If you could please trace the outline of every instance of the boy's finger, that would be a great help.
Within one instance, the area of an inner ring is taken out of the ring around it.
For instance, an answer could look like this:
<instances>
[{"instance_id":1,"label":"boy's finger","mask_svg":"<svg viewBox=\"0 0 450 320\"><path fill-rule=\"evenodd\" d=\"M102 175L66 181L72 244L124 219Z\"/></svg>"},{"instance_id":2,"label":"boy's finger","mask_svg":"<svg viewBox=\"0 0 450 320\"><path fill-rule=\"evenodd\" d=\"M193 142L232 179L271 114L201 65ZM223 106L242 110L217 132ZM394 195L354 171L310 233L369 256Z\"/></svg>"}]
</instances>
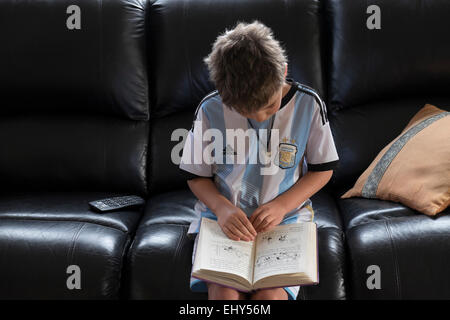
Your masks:
<instances>
[{"instance_id":1,"label":"boy's finger","mask_svg":"<svg viewBox=\"0 0 450 320\"><path fill-rule=\"evenodd\" d=\"M258 229L259 227L259 232L261 232L265 230L266 228L270 227L273 221L272 217L268 216L267 216L259 226Z\"/></svg>"},{"instance_id":2,"label":"boy's finger","mask_svg":"<svg viewBox=\"0 0 450 320\"><path fill-rule=\"evenodd\" d=\"M267 213L263 213L258 216L258 219L256 219L254 224L253 225L256 231L257 230L259 232L262 226L266 225L267 221L265 220L268 218L268 214Z\"/></svg>"},{"instance_id":3,"label":"boy's finger","mask_svg":"<svg viewBox=\"0 0 450 320\"><path fill-rule=\"evenodd\" d=\"M247 235L245 231L246 231L246 228L239 222L241 221L232 221L232 225L233 224L229 229L236 235L240 238L246 241L250 241L251 239L251 235Z\"/></svg>"},{"instance_id":4,"label":"boy's finger","mask_svg":"<svg viewBox=\"0 0 450 320\"><path fill-rule=\"evenodd\" d=\"M257 233L253 226L250 222L248 218L245 215L244 217L240 216L239 217L240 221L241 221L248 231L250 235L254 236L253 237L257 235Z\"/></svg>"},{"instance_id":5,"label":"boy's finger","mask_svg":"<svg viewBox=\"0 0 450 320\"><path fill-rule=\"evenodd\" d=\"M258 207L252 214L250 218L250 221L254 227L255 218L256 219L263 211L264 210L260 207Z\"/></svg>"},{"instance_id":6,"label":"boy's finger","mask_svg":"<svg viewBox=\"0 0 450 320\"><path fill-rule=\"evenodd\" d=\"M249 219L249 220L253 225L253 221L258 214L259 210L259 206L257 209L255 209Z\"/></svg>"},{"instance_id":7,"label":"boy's finger","mask_svg":"<svg viewBox=\"0 0 450 320\"><path fill-rule=\"evenodd\" d=\"M254 218L252 224L255 230L258 230L258 226L260 225L262 220L264 219L265 215L264 211L260 211Z\"/></svg>"},{"instance_id":8,"label":"boy's finger","mask_svg":"<svg viewBox=\"0 0 450 320\"><path fill-rule=\"evenodd\" d=\"M252 223L253 221L257 215L261 212L262 208L261 207L257 207L252 213L252 214L249 219Z\"/></svg>"},{"instance_id":9,"label":"boy's finger","mask_svg":"<svg viewBox=\"0 0 450 320\"><path fill-rule=\"evenodd\" d=\"M273 223L270 224L265 227L265 228L260 231L261 232L270 231L274 225Z\"/></svg>"},{"instance_id":10,"label":"boy's finger","mask_svg":"<svg viewBox=\"0 0 450 320\"><path fill-rule=\"evenodd\" d=\"M223 230L226 235L231 239L237 241L241 240L240 239L239 237L232 232L231 231L228 227L224 227Z\"/></svg>"}]
</instances>

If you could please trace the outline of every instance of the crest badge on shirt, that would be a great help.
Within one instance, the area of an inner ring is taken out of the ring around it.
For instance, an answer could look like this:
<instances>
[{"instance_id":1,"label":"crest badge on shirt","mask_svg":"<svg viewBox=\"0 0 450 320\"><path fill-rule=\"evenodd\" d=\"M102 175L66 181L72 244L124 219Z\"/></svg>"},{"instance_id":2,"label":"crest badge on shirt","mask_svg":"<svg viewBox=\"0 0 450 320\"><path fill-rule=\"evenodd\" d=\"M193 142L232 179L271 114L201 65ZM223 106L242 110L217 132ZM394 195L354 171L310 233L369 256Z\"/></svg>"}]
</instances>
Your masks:
<instances>
[{"instance_id":1,"label":"crest badge on shirt","mask_svg":"<svg viewBox=\"0 0 450 320\"><path fill-rule=\"evenodd\" d=\"M295 144L287 143L280 143L279 145L278 164L280 168L285 169L293 167L295 165L296 155L298 150L296 145Z\"/></svg>"}]
</instances>

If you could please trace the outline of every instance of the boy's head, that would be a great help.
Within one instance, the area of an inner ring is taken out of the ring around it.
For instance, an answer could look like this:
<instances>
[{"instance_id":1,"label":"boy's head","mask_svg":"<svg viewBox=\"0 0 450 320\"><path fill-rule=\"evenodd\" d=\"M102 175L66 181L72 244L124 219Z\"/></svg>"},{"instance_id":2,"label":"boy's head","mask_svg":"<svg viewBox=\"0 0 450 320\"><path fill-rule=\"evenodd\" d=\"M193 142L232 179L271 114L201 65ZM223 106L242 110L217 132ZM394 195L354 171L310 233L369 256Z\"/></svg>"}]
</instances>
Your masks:
<instances>
[{"instance_id":1,"label":"boy's head","mask_svg":"<svg viewBox=\"0 0 450 320\"><path fill-rule=\"evenodd\" d=\"M234 109L242 115L252 118L252 115L257 115L258 121L265 120L264 114L269 116L279 109L282 96L282 90L287 72L287 58L284 50L278 41L274 39L272 30L257 20L252 23L239 23L231 30L227 30L216 39L212 51L204 60L207 65L211 79L219 93L223 102L226 106Z\"/></svg>"}]
</instances>

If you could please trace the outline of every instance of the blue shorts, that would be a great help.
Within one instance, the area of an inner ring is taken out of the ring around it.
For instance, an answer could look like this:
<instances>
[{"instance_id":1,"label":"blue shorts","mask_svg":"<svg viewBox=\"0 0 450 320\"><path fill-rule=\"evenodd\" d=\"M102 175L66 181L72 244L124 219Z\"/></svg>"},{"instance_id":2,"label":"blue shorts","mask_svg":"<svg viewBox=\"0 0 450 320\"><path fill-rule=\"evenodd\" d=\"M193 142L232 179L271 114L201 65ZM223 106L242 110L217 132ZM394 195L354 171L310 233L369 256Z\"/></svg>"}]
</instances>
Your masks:
<instances>
[{"instance_id":1,"label":"blue shorts","mask_svg":"<svg viewBox=\"0 0 450 320\"><path fill-rule=\"evenodd\" d=\"M314 217L314 211L311 205L307 205L299 211L295 216L292 216L282 221L279 225L299 222L304 221L313 221ZM208 288L206 282L199 279L193 278L191 274L190 281L190 287L191 291L196 292L208 292ZM282 288L287 292L288 296L288 300L296 300L299 292L300 286L291 286ZM196 234L195 239L192 257L192 263L194 262L194 258L196 250L198 238L198 234Z\"/></svg>"}]
</instances>

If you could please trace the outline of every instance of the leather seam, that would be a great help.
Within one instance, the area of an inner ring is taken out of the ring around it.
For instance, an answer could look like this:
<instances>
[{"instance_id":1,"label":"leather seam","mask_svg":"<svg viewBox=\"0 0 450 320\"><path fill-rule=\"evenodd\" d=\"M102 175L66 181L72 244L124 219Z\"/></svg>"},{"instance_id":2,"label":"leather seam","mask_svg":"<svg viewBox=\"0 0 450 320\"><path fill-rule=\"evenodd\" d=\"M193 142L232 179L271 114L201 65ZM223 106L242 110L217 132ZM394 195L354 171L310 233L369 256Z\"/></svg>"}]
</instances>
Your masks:
<instances>
[{"instance_id":1,"label":"leather seam","mask_svg":"<svg viewBox=\"0 0 450 320\"><path fill-rule=\"evenodd\" d=\"M392 258L394 265L395 275L396 289L397 299L401 299L400 277L398 261L396 257L397 257L397 252L393 239L391 229L389 222L389 220L385 220L384 224L390 240L392 251Z\"/></svg>"},{"instance_id":2,"label":"leather seam","mask_svg":"<svg viewBox=\"0 0 450 320\"><path fill-rule=\"evenodd\" d=\"M117 295L119 298L123 295L125 295L124 289L125 285L124 283L126 275L125 275L127 264L129 250L131 250L131 247L134 242L132 238L128 235L124 243L122 250L118 275L118 284Z\"/></svg>"},{"instance_id":3,"label":"leather seam","mask_svg":"<svg viewBox=\"0 0 450 320\"><path fill-rule=\"evenodd\" d=\"M70 249L68 253L70 255L70 259L69 262L71 263L73 260L76 244L76 242L78 239L82 229L83 229L86 224L87 223L83 223L78 229L76 233L74 235L72 239L72 244Z\"/></svg>"},{"instance_id":4,"label":"leather seam","mask_svg":"<svg viewBox=\"0 0 450 320\"><path fill-rule=\"evenodd\" d=\"M182 232L181 235L181 237L179 237L176 248L175 253L173 257L174 259L174 263L178 262L177 261L178 256L179 256L181 251L180 248L182 244L186 234L186 232ZM187 228L184 226L183 225L182 229L185 229ZM184 231L186 230L182 230Z\"/></svg>"},{"instance_id":5,"label":"leather seam","mask_svg":"<svg viewBox=\"0 0 450 320\"><path fill-rule=\"evenodd\" d=\"M408 218L410 216L400 216L396 217L388 217L389 219L382 218L380 219L375 219L357 224L345 229L346 232L354 228L356 228L360 226L362 226L373 223L389 221L393 221L393 220L397 221L400 219L404 218Z\"/></svg>"},{"instance_id":6,"label":"leather seam","mask_svg":"<svg viewBox=\"0 0 450 320\"><path fill-rule=\"evenodd\" d=\"M139 225L138 228L139 229L152 226L159 225L166 225L179 226L187 228L189 225L178 223L168 223L158 222L156 223L152 223L143 225Z\"/></svg>"},{"instance_id":7,"label":"leather seam","mask_svg":"<svg viewBox=\"0 0 450 320\"><path fill-rule=\"evenodd\" d=\"M185 238L186 238L186 231L187 231L185 226L182 227L183 231L182 233L181 231L181 235L178 240L175 252L173 256L173 266L177 266L178 265L179 257L181 253L182 250L179 248L181 248ZM173 271L175 271L173 274L177 271L175 270Z\"/></svg>"}]
</instances>

